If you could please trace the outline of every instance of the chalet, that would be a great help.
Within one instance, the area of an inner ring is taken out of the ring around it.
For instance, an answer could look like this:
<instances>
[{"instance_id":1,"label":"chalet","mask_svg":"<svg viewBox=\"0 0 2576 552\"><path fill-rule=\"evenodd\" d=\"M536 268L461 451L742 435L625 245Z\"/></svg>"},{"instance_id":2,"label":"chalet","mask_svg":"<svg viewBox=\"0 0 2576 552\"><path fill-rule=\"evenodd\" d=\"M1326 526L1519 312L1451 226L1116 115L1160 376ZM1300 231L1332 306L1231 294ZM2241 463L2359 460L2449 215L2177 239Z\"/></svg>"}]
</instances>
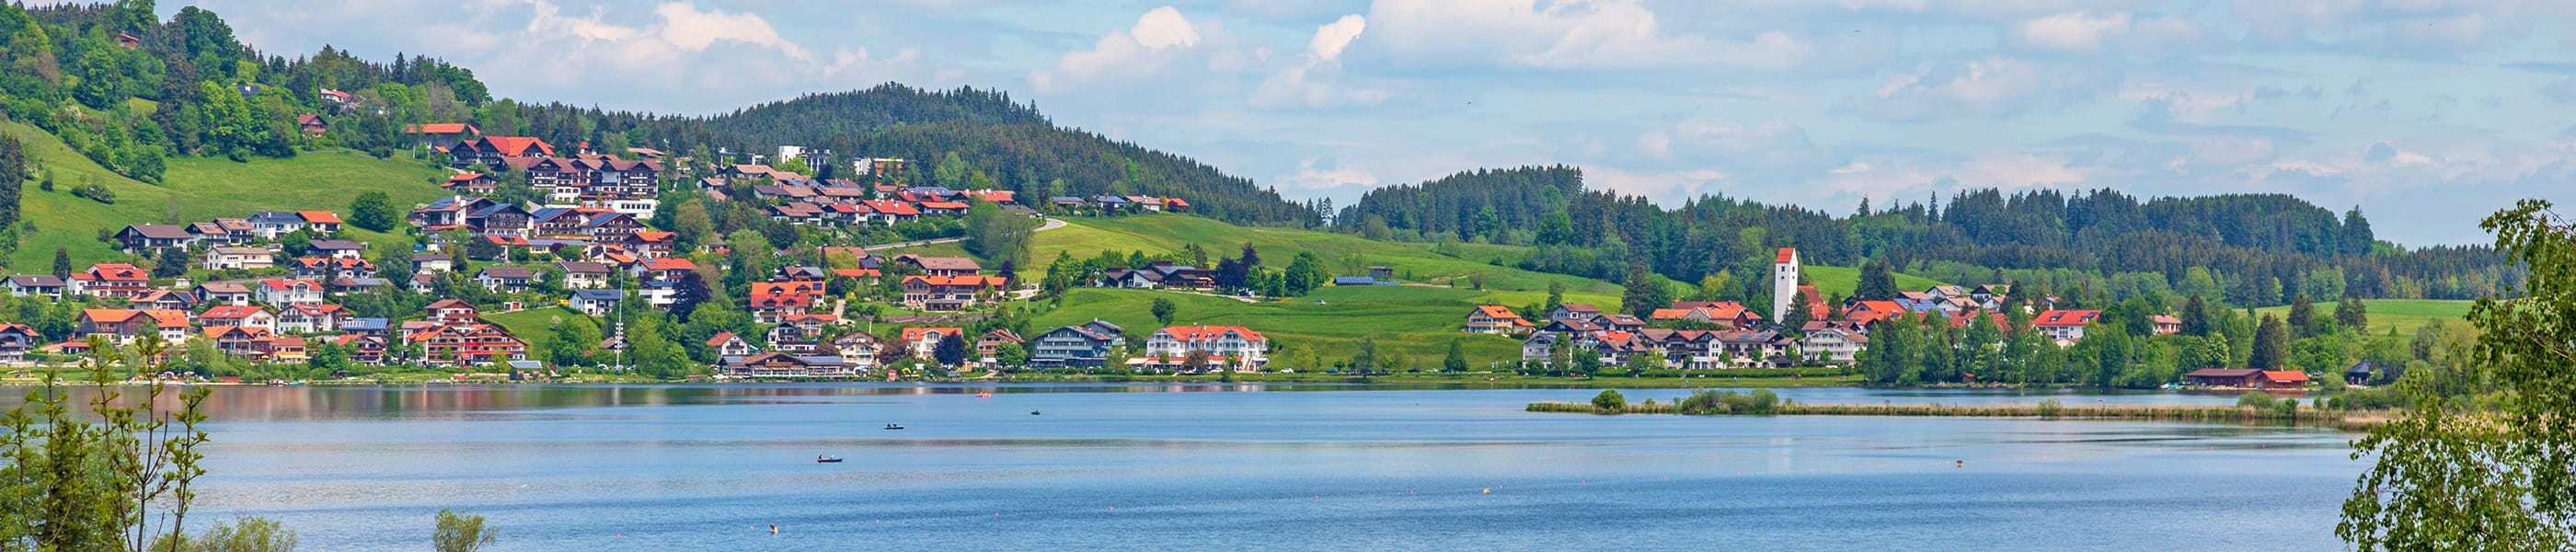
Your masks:
<instances>
[{"instance_id":1,"label":"chalet","mask_svg":"<svg viewBox=\"0 0 2576 552\"><path fill-rule=\"evenodd\" d=\"M414 147L428 147L449 148L452 152L452 147L479 136L481 129L472 123L431 123L407 125L401 132L412 140Z\"/></svg>"},{"instance_id":2,"label":"chalet","mask_svg":"<svg viewBox=\"0 0 2576 552\"><path fill-rule=\"evenodd\" d=\"M1557 321L1568 320L1587 320L1601 316L1601 311L1598 307L1588 304L1561 304L1548 312L1548 319Z\"/></svg>"},{"instance_id":3,"label":"chalet","mask_svg":"<svg viewBox=\"0 0 2576 552\"><path fill-rule=\"evenodd\" d=\"M827 294L827 283L820 281L773 281L771 282L755 282L750 284L749 296L754 297L791 294L812 296L818 299Z\"/></svg>"},{"instance_id":4,"label":"chalet","mask_svg":"<svg viewBox=\"0 0 2576 552\"><path fill-rule=\"evenodd\" d=\"M625 297L625 292L620 290L588 289L573 291L567 305L572 309L593 316L606 316L614 312L618 305Z\"/></svg>"},{"instance_id":5,"label":"chalet","mask_svg":"<svg viewBox=\"0 0 2576 552\"><path fill-rule=\"evenodd\" d=\"M731 332L720 332L708 340L706 345L720 356L730 357L750 355L759 352L748 341Z\"/></svg>"},{"instance_id":6,"label":"chalet","mask_svg":"<svg viewBox=\"0 0 2576 552\"><path fill-rule=\"evenodd\" d=\"M277 211L257 211L246 219L252 226L254 235L263 240L275 240L287 234L307 229L308 225L305 218L297 212Z\"/></svg>"},{"instance_id":7,"label":"chalet","mask_svg":"<svg viewBox=\"0 0 2576 552\"><path fill-rule=\"evenodd\" d=\"M905 277L901 284L904 291L903 303L907 308L929 311L949 311L962 310L973 307L985 293L999 291L1007 283L1003 278L969 274L956 276L937 276L915 275Z\"/></svg>"},{"instance_id":8,"label":"chalet","mask_svg":"<svg viewBox=\"0 0 2576 552\"><path fill-rule=\"evenodd\" d=\"M385 337L390 336L391 326L390 321L385 318L353 318L342 320L340 330L346 334Z\"/></svg>"},{"instance_id":9,"label":"chalet","mask_svg":"<svg viewBox=\"0 0 2576 552\"><path fill-rule=\"evenodd\" d=\"M1210 358L1210 365L1229 365L1241 370L1256 369L1267 362L1265 355L1269 347L1268 339L1257 332L1241 326L1176 326L1161 329L1150 335L1146 342L1147 355L1160 359L1165 363L1176 365L1183 359L1193 354L1203 354Z\"/></svg>"},{"instance_id":10,"label":"chalet","mask_svg":"<svg viewBox=\"0 0 2576 552\"><path fill-rule=\"evenodd\" d=\"M208 221L190 223L180 226L190 234L192 243L213 246L240 245L250 241L233 234L224 229L223 225L217 222Z\"/></svg>"},{"instance_id":11,"label":"chalet","mask_svg":"<svg viewBox=\"0 0 2576 552\"><path fill-rule=\"evenodd\" d=\"M973 275L978 273L983 269L973 259L962 257L927 257L907 254L895 257L894 262L919 268L918 274L934 276L956 276Z\"/></svg>"},{"instance_id":12,"label":"chalet","mask_svg":"<svg viewBox=\"0 0 2576 552\"><path fill-rule=\"evenodd\" d=\"M2169 315L2152 315L2148 317L2154 335L2176 335L2181 333L2181 318Z\"/></svg>"},{"instance_id":13,"label":"chalet","mask_svg":"<svg viewBox=\"0 0 2576 552\"><path fill-rule=\"evenodd\" d=\"M193 292L181 290L154 289L131 299L132 306L145 309L158 310L190 310L199 302L197 297Z\"/></svg>"},{"instance_id":14,"label":"chalet","mask_svg":"<svg viewBox=\"0 0 2576 552\"><path fill-rule=\"evenodd\" d=\"M295 278L323 282L338 278L349 278L372 277L377 273L377 266L362 259L330 257L331 258L304 258L294 259L290 264L290 272Z\"/></svg>"},{"instance_id":15,"label":"chalet","mask_svg":"<svg viewBox=\"0 0 2576 552\"><path fill-rule=\"evenodd\" d=\"M479 236L492 237L496 236L525 237L535 233L534 228L533 214L514 204L484 204L464 216L462 223L473 229L474 233Z\"/></svg>"},{"instance_id":16,"label":"chalet","mask_svg":"<svg viewBox=\"0 0 2576 552\"><path fill-rule=\"evenodd\" d=\"M902 342L910 345L911 353L915 359L929 360L934 358L934 353L940 342L952 337L962 339L963 329L954 327L918 327L916 328L904 328L901 333Z\"/></svg>"},{"instance_id":17,"label":"chalet","mask_svg":"<svg viewBox=\"0 0 2576 552\"><path fill-rule=\"evenodd\" d=\"M259 302L282 308L294 305L321 304L324 298L324 291L321 284L308 280L271 279L260 281L253 293Z\"/></svg>"},{"instance_id":18,"label":"chalet","mask_svg":"<svg viewBox=\"0 0 2576 552\"><path fill-rule=\"evenodd\" d=\"M444 299L432 303L423 308L429 322L444 324L453 324L478 322L480 318L476 307L463 301L454 299Z\"/></svg>"},{"instance_id":19,"label":"chalet","mask_svg":"<svg viewBox=\"0 0 2576 552\"><path fill-rule=\"evenodd\" d=\"M1002 329L995 329L979 337L974 344L974 354L986 365L994 365L999 362L1001 349L1007 345L1018 345L1025 348L1027 344L1025 339L1008 330Z\"/></svg>"},{"instance_id":20,"label":"chalet","mask_svg":"<svg viewBox=\"0 0 2576 552\"><path fill-rule=\"evenodd\" d=\"M697 268L695 264L687 259L673 258L651 258L636 264L631 269L635 277L642 280L663 281L671 281L680 279Z\"/></svg>"},{"instance_id":21,"label":"chalet","mask_svg":"<svg viewBox=\"0 0 2576 552\"><path fill-rule=\"evenodd\" d=\"M134 224L125 227L112 236L122 245L122 251L129 253L146 253L171 248L185 248L195 240L196 236L185 227L172 225L150 224Z\"/></svg>"},{"instance_id":22,"label":"chalet","mask_svg":"<svg viewBox=\"0 0 2576 552\"><path fill-rule=\"evenodd\" d=\"M363 243L347 240L312 240L309 247L313 253L333 258L348 259L360 259L367 246Z\"/></svg>"},{"instance_id":23,"label":"chalet","mask_svg":"<svg viewBox=\"0 0 2576 552\"><path fill-rule=\"evenodd\" d=\"M44 337L31 327L23 324L0 324L0 363L16 364L23 361L25 353L43 345Z\"/></svg>"},{"instance_id":24,"label":"chalet","mask_svg":"<svg viewBox=\"0 0 2576 552\"><path fill-rule=\"evenodd\" d=\"M639 231L625 234L612 243L639 257L648 258L656 258L669 255L676 251L677 246L676 233L657 231Z\"/></svg>"},{"instance_id":25,"label":"chalet","mask_svg":"<svg viewBox=\"0 0 2576 552\"><path fill-rule=\"evenodd\" d=\"M1729 362L1728 366L1735 368L1751 368L1764 366L1784 354L1792 343L1789 339L1776 332L1749 330L1718 331L1714 336L1716 351Z\"/></svg>"},{"instance_id":26,"label":"chalet","mask_svg":"<svg viewBox=\"0 0 2576 552\"><path fill-rule=\"evenodd\" d=\"M746 301L745 308L751 313L755 323L766 324L778 324L784 322L788 316L802 314L812 309L814 302L814 296L799 294L783 294L778 295L753 296Z\"/></svg>"},{"instance_id":27,"label":"chalet","mask_svg":"<svg viewBox=\"0 0 2576 552\"><path fill-rule=\"evenodd\" d=\"M12 296L32 296L61 297L65 290L65 281L61 278L49 275L12 275L0 281L0 287L4 287Z\"/></svg>"},{"instance_id":28,"label":"chalet","mask_svg":"<svg viewBox=\"0 0 2576 552\"><path fill-rule=\"evenodd\" d=\"M166 343L183 343L193 327L186 312L174 310L84 309L78 320L74 335L79 337L102 336L117 344L129 344L145 336L158 336Z\"/></svg>"},{"instance_id":29,"label":"chalet","mask_svg":"<svg viewBox=\"0 0 2576 552\"><path fill-rule=\"evenodd\" d=\"M886 200L870 200L859 203L868 209L870 213L870 219L888 224L917 220L922 213L912 204L900 201Z\"/></svg>"},{"instance_id":30,"label":"chalet","mask_svg":"<svg viewBox=\"0 0 2576 552\"><path fill-rule=\"evenodd\" d=\"M260 269L274 267L274 254L265 248L249 247L215 247L209 249L202 260L203 267L208 270Z\"/></svg>"},{"instance_id":31,"label":"chalet","mask_svg":"<svg viewBox=\"0 0 2576 552\"><path fill-rule=\"evenodd\" d=\"M537 273L531 269L520 267L488 267L477 272L473 279L488 291L514 293L524 292L536 281Z\"/></svg>"},{"instance_id":32,"label":"chalet","mask_svg":"<svg viewBox=\"0 0 2576 552\"><path fill-rule=\"evenodd\" d=\"M2087 326L2099 318L2101 310L2050 310L2042 313L2032 321L2032 326L2045 336L2055 341L2068 342L2081 340L2084 336L2084 331Z\"/></svg>"},{"instance_id":33,"label":"chalet","mask_svg":"<svg viewBox=\"0 0 2576 552\"><path fill-rule=\"evenodd\" d=\"M466 194L491 194L497 191L498 181L488 173L476 172L470 172L453 175L439 185L449 190L453 193Z\"/></svg>"},{"instance_id":34,"label":"chalet","mask_svg":"<svg viewBox=\"0 0 2576 552\"><path fill-rule=\"evenodd\" d=\"M259 354L260 349L275 337L273 330L266 328L256 328L210 324L202 329L202 336L213 344L216 349L232 356L254 356Z\"/></svg>"},{"instance_id":35,"label":"chalet","mask_svg":"<svg viewBox=\"0 0 2576 552\"><path fill-rule=\"evenodd\" d=\"M376 335L344 334L326 338L331 342L340 347L349 357L352 362L371 366L384 364L391 347L386 336Z\"/></svg>"},{"instance_id":36,"label":"chalet","mask_svg":"<svg viewBox=\"0 0 2576 552\"><path fill-rule=\"evenodd\" d=\"M126 32L119 32L115 38L118 46L127 49L139 49L141 46L141 39Z\"/></svg>"},{"instance_id":37,"label":"chalet","mask_svg":"<svg viewBox=\"0 0 2576 552\"><path fill-rule=\"evenodd\" d=\"M68 291L73 294L100 297L136 297L149 288L149 273L133 265L122 263L100 263L92 265L87 271L71 275Z\"/></svg>"},{"instance_id":38,"label":"chalet","mask_svg":"<svg viewBox=\"0 0 2576 552\"><path fill-rule=\"evenodd\" d=\"M451 365L485 365L495 361L524 359L526 355L526 344L500 327L490 324L469 322L465 323L436 324L409 334L404 341L421 346L422 360L430 364Z\"/></svg>"},{"instance_id":39,"label":"chalet","mask_svg":"<svg viewBox=\"0 0 2576 552\"><path fill-rule=\"evenodd\" d=\"M1533 334L1521 342L1522 360L1526 363L1534 363L1551 368L1559 368L1552 365L1552 353L1559 341L1566 339L1563 334L1543 332Z\"/></svg>"},{"instance_id":40,"label":"chalet","mask_svg":"<svg viewBox=\"0 0 2576 552\"><path fill-rule=\"evenodd\" d=\"M251 304L256 298L250 287L242 284L232 283L209 282L197 285L191 290L203 304L245 306Z\"/></svg>"},{"instance_id":41,"label":"chalet","mask_svg":"<svg viewBox=\"0 0 2576 552\"><path fill-rule=\"evenodd\" d=\"M243 306L223 305L210 308L198 316L199 321L206 326L228 326L272 330L277 327L277 317L264 307L254 306Z\"/></svg>"},{"instance_id":42,"label":"chalet","mask_svg":"<svg viewBox=\"0 0 2576 552\"><path fill-rule=\"evenodd\" d=\"M296 114L297 126L304 134L317 136L328 132L328 123L320 114Z\"/></svg>"},{"instance_id":43,"label":"chalet","mask_svg":"<svg viewBox=\"0 0 2576 552\"><path fill-rule=\"evenodd\" d=\"M1845 311L1844 320L1866 327L1880 320L1898 317L1911 311L1894 301L1880 300L1852 301Z\"/></svg>"},{"instance_id":44,"label":"chalet","mask_svg":"<svg viewBox=\"0 0 2576 552\"><path fill-rule=\"evenodd\" d=\"M326 293L336 294L363 293L372 291L394 285L391 281L375 277L337 277L324 282Z\"/></svg>"},{"instance_id":45,"label":"chalet","mask_svg":"<svg viewBox=\"0 0 2576 552\"><path fill-rule=\"evenodd\" d=\"M831 341L830 345L847 360L863 369L870 368L877 364L881 356L888 352L885 341L877 335L863 331L853 331Z\"/></svg>"},{"instance_id":46,"label":"chalet","mask_svg":"<svg viewBox=\"0 0 2576 552\"><path fill-rule=\"evenodd\" d=\"M1506 307L1495 305L1482 305L1474 308L1467 316L1466 322L1461 331L1468 333L1485 334L1516 334L1530 329L1535 326Z\"/></svg>"},{"instance_id":47,"label":"chalet","mask_svg":"<svg viewBox=\"0 0 2576 552\"><path fill-rule=\"evenodd\" d=\"M841 322L837 316L829 314L792 314L782 317L771 333L770 340L773 345L778 345L784 342L810 342L824 338L828 329Z\"/></svg>"},{"instance_id":48,"label":"chalet","mask_svg":"<svg viewBox=\"0 0 2576 552\"><path fill-rule=\"evenodd\" d=\"M1866 346L1868 338L1856 330L1828 327L1804 332L1798 343L1799 351L1810 358L1828 365L1848 366L1855 362L1858 352Z\"/></svg>"},{"instance_id":49,"label":"chalet","mask_svg":"<svg viewBox=\"0 0 2576 552\"><path fill-rule=\"evenodd\" d=\"M287 336L269 338L254 350L270 362L287 363L300 362L307 358L308 342L303 337Z\"/></svg>"},{"instance_id":50,"label":"chalet","mask_svg":"<svg viewBox=\"0 0 2576 552\"><path fill-rule=\"evenodd\" d=\"M279 332L310 333L333 332L338 331L344 321L355 317L340 305L318 304L289 306L283 309L276 315L276 327Z\"/></svg>"},{"instance_id":51,"label":"chalet","mask_svg":"<svg viewBox=\"0 0 2576 552\"><path fill-rule=\"evenodd\" d=\"M413 225L433 230L440 230L467 227L471 214L496 203L481 197L452 196L436 200L427 205L413 210L406 215L406 221Z\"/></svg>"},{"instance_id":52,"label":"chalet","mask_svg":"<svg viewBox=\"0 0 2576 552\"><path fill-rule=\"evenodd\" d=\"M570 289L596 289L608 287L610 276L614 269L606 264L594 262L560 261L555 265L563 271L563 287Z\"/></svg>"},{"instance_id":53,"label":"chalet","mask_svg":"<svg viewBox=\"0 0 2576 552\"><path fill-rule=\"evenodd\" d=\"M1112 349L1124 344L1123 328L1105 321L1096 320L1081 325L1060 327L1039 335L1031 346L1029 367L1037 369L1068 368L1102 368Z\"/></svg>"},{"instance_id":54,"label":"chalet","mask_svg":"<svg viewBox=\"0 0 2576 552\"><path fill-rule=\"evenodd\" d=\"M825 355L793 355L777 352L766 352L747 356L727 356L721 358L719 367L728 377L743 378L785 377L792 378L825 377L851 377L859 374L860 370L842 357Z\"/></svg>"},{"instance_id":55,"label":"chalet","mask_svg":"<svg viewBox=\"0 0 2576 552\"><path fill-rule=\"evenodd\" d=\"M506 166L505 157L551 157L555 155L554 147L540 139L529 137L513 137L485 136L461 141L450 149L451 165L458 167L472 167L478 165L496 168Z\"/></svg>"},{"instance_id":56,"label":"chalet","mask_svg":"<svg viewBox=\"0 0 2576 552\"><path fill-rule=\"evenodd\" d=\"M409 256L409 261L413 264L415 273L437 274L451 271L454 267L454 261L451 255L443 253L417 253Z\"/></svg>"}]
</instances>

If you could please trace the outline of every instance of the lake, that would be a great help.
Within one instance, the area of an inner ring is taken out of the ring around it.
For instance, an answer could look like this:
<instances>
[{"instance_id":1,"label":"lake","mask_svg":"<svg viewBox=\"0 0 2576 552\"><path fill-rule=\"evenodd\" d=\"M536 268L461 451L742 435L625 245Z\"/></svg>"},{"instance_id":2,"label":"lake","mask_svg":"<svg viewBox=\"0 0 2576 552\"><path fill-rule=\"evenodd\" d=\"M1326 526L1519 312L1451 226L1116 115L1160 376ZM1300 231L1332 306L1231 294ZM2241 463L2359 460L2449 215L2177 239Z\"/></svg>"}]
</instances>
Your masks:
<instances>
[{"instance_id":1,"label":"lake","mask_svg":"<svg viewBox=\"0 0 2576 552\"><path fill-rule=\"evenodd\" d=\"M2174 423L1965 418L1603 416L1520 412L1532 400L1587 400L1596 390L1301 385L1003 385L752 384L697 386L525 386L397 388L220 387L209 402L215 439L197 520L261 514L300 532L304 551L423 550L435 511L446 507L488 516L504 550L1166 550L1449 549L2284 550L2340 549L2331 527L2361 465L2347 458L2350 435L2323 429ZM1787 389L1781 395L1816 403L2035 403L2045 393ZM2057 395L2068 404L2228 404L2233 397L2165 394ZM1629 401L1683 396L1684 390L1633 390ZM843 464L814 463L816 455L841 455Z\"/></svg>"}]
</instances>

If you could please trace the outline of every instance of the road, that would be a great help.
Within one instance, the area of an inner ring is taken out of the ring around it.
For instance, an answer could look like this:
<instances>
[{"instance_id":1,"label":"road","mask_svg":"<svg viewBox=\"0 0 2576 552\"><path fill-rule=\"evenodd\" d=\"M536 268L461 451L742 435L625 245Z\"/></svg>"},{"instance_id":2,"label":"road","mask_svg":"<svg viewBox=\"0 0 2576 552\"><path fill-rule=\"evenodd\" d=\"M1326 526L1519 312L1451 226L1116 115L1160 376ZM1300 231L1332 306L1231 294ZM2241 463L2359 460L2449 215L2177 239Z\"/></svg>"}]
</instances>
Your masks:
<instances>
[{"instance_id":1,"label":"road","mask_svg":"<svg viewBox=\"0 0 2576 552\"><path fill-rule=\"evenodd\" d=\"M955 238L945 238L863 246L862 248L871 252L879 250L922 246L936 244L961 242L966 238L959 237ZM1053 230L1070 225L1061 219L1048 218L1034 231L1039 232Z\"/></svg>"}]
</instances>

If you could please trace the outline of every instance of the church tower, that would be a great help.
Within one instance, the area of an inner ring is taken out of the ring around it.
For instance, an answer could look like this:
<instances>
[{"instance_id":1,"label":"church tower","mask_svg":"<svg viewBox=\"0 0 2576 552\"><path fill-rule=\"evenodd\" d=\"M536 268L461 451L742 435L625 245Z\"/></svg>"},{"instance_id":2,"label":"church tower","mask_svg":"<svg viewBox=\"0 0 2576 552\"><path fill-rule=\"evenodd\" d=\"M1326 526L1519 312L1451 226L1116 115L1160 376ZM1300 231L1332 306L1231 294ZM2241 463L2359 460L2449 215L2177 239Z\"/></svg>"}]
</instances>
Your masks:
<instances>
[{"instance_id":1,"label":"church tower","mask_svg":"<svg viewBox=\"0 0 2576 552\"><path fill-rule=\"evenodd\" d=\"M1786 314L1791 305L1798 303L1799 263L1796 250L1792 248L1780 248L1778 252L1774 268L1774 281L1772 318L1774 322L1787 319Z\"/></svg>"}]
</instances>

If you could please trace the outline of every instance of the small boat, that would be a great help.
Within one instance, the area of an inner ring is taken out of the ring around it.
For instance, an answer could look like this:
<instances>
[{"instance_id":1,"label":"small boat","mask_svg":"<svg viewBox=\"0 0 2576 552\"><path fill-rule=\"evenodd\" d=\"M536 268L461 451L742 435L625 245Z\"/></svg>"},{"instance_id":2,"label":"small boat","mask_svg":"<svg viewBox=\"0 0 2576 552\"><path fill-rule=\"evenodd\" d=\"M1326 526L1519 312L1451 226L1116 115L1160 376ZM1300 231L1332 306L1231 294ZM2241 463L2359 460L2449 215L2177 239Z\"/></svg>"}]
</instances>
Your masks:
<instances>
[{"instance_id":1,"label":"small boat","mask_svg":"<svg viewBox=\"0 0 2576 552\"><path fill-rule=\"evenodd\" d=\"M835 456L818 456L815 461L818 463L839 463L844 462L842 458Z\"/></svg>"},{"instance_id":2,"label":"small boat","mask_svg":"<svg viewBox=\"0 0 2576 552\"><path fill-rule=\"evenodd\" d=\"M1041 412L1037 410L1032 410L1029 415L1041 415Z\"/></svg>"},{"instance_id":3,"label":"small boat","mask_svg":"<svg viewBox=\"0 0 2576 552\"><path fill-rule=\"evenodd\" d=\"M898 424L886 424L884 427L885 430L901 430L906 428Z\"/></svg>"}]
</instances>

